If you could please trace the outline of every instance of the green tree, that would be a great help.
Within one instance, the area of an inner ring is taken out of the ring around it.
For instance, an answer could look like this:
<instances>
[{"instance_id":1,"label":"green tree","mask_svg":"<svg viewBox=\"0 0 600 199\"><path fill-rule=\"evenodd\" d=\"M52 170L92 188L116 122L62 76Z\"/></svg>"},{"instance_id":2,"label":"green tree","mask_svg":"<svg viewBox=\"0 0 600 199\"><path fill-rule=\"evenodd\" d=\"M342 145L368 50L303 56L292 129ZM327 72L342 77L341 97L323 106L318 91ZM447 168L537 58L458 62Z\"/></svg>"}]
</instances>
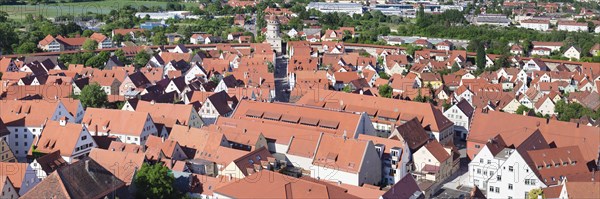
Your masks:
<instances>
[{"instance_id":1,"label":"green tree","mask_svg":"<svg viewBox=\"0 0 600 199\"><path fill-rule=\"evenodd\" d=\"M154 45L166 45L167 43L167 39L164 32L158 32L153 35L155 36L152 36L152 41Z\"/></svg>"},{"instance_id":2,"label":"green tree","mask_svg":"<svg viewBox=\"0 0 600 199\"><path fill-rule=\"evenodd\" d=\"M175 179L173 175L168 168L163 166L160 164L149 165L148 163L144 163L136 174L134 178L134 182L137 190L135 194L137 198L177 198L177 193L173 186Z\"/></svg>"},{"instance_id":3,"label":"green tree","mask_svg":"<svg viewBox=\"0 0 600 199\"><path fill-rule=\"evenodd\" d=\"M525 111L525 113L530 111L531 110L527 107L523 105L519 105L519 106L516 111L516 114L523 114Z\"/></svg>"},{"instance_id":4,"label":"green tree","mask_svg":"<svg viewBox=\"0 0 600 199\"><path fill-rule=\"evenodd\" d=\"M476 58L476 64L477 68L481 69L485 68L486 60L485 56L486 58L485 48L483 44L484 43L479 43L479 46L477 47Z\"/></svg>"},{"instance_id":5,"label":"green tree","mask_svg":"<svg viewBox=\"0 0 600 199\"><path fill-rule=\"evenodd\" d=\"M134 59L133 63L136 68L140 68L146 65L150 59L151 57L152 56L144 51L140 51L134 58Z\"/></svg>"},{"instance_id":6,"label":"green tree","mask_svg":"<svg viewBox=\"0 0 600 199\"><path fill-rule=\"evenodd\" d=\"M82 34L83 37L88 37L90 36L95 32L89 29L85 30L84 30Z\"/></svg>"},{"instance_id":7,"label":"green tree","mask_svg":"<svg viewBox=\"0 0 600 199\"><path fill-rule=\"evenodd\" d=\"M352 92L352 89L350 85L347 85L343 87L342 91L348 93Z\"/></svg>"},{"instance_id":8,"label":"green tree","mask_svg":"<svg viewBox=\"0 0 600 199\"><path fill-rule=\"evenodd\" d=\"M88 107L98 108L103 107L107 104L108 100L106 93L104 91L101 86L96 83L92 84L90 84L84 87L81 92L79 98L83 106L87 108Z\"/></svg>"},{"instance_id":9,"label":"green tree","mask_svg":"<svg viewBox=\"0 0 600 199\"><path fill-rule=\"evenodd\" d=\"M114 57L115 55L118 59L119 60L125 62L127 59L123 50L121 49L118 50L114 52Z\"/></svg>"},{"instance_id":10,"label":"green tree","mask_svg":"<svg viewBox=\"0 0 600 199\"><path fill-rule=\"evenodd\" d=\"M39 51L36 44L30 41L27 41L23 43L15 49L15 53L18 54L25 54L37 52Z\"/></svg>"},{"instance_id":11,"label":"green tree","mask_svg":"<svg viewBox=\"0 0 600 199\"><path fill-rule=\"evenodd\" d=\"M390 76L386 73L384 71L380 71L378 74L380 78L384 79L389 80Z\"/></svg>"},{"instance_id":12,"label":"green tree","mask_svg":"<svg viewBox=\"0 0 600 199\"><path fill-rule=\"evenodd\" d=\"M542 199L545 199L543 192L543 190L541 189L532 189L528 194L528 198L531 199L538 199L540 195L541 197L542 195Z\"/></svg>"},{"instance_id":13,"label":"green tree","mask_svg":"<svg viewBox=\"0 0 600 199\"><path fill-rule=\"evenodd\" d=\"M378 91L378 92L381 97L390 98L392 97L392 91L393 91L392 87L387 84L386 84L379 86Z\"/></svg>"},{"instance_id":14,"label":"green tree","mask_svg":"<svg viewBox=\"0 0 600 199\"><path fill-rule=\"evenodd\" d=\"M124 41L124 39L123 35L119 34L116 34L113 38L113 42L119 44L120 46L120 43Z\"/></svg>"},{"instance_id":15,"label":"green tree","mask_svg":"<svg viewBox=\"0 0 600 199\"><path fill-rule=\"evenodd\" d=\"M92 39L86 39L82 46L83 51L84 50L91 51L96 50L98 46L98 42Z\"/></svg>"}]
</instances>

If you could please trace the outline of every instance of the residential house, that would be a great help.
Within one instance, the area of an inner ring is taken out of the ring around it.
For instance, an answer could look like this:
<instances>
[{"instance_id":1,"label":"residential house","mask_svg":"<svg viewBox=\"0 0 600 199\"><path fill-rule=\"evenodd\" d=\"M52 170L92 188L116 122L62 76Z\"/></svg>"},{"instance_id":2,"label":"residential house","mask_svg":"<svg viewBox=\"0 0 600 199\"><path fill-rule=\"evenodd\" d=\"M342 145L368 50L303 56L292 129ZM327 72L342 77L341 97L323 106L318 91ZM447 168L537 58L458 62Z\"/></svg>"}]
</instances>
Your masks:
<instances>
[{"instance_id":1,"label":"residential house","mask_svg":"<svg viewBox=\"0 0 600 199\"><path fill-rule=\"evenodd\" d=\"M234 97L229 96L226 91L219 91L221 92L214 93L207 98L198 111L204 121L208 123L212 123L217 117L222 116L227 117L231 115L238 102L238 100Z\"/></svg>"},{"instance_id":2,"label":"residential house","mask_svg":"<svg viewBox=\"0 0 600 199\"><path fill-rule=\"evenodd\" d=\"M242 179L248 176L261 171L262 170L273 170L277 169L277 164L274 157L270 153L266 147L262 147L250 152L245 155L238 158L234 160L226 166L224 170L220 172L220 175L226 176L232 178Z\"/></svg>"},{"instance_id":3,"label":"residential house","mask_svg":"<svg viewBox=\"0 0 600 199\"><path fill-rule=\"evenodd\" d=\"M112 40L101 33L92 33L94 34L90 35L90 38L98 43L98 45L97 49L113 48Z\"/></svg>"},{"instance_id":4,"label":"residential house","mask_svg":"<svg viewBox=\"0 0 600 199\"><path fill-rule=\"evenodd\" d=\"M204 125L204 123L197 112L192 105L158 103L142 101L141 100L136 103L135 111L140 112L148 112L153 119L155 123L159 124L163 124L169 130L176 124L199 128Z\"/></svg>"},{"instance_id":5,"label":"residential house","mask_svg":"<svg viewBox=\"0 0 600 199\"><path fill-rule=\"evenodd\" d=\"M23 160L26 156L31 148L35 136L39 136L48 120L56 121L65 116L69 122L76 122L75 117L71 114L69 110L62 101L36 100L20 101L22 100L1 100L0 105L3 107L0 110L0 117L6 126L10 134L4 134L3 137L9 145L17 158ZM83 111L75 113L78 115L83 114ZM66 99L64 102L68 103Z\"/></svg>"},{"instance_id":6,"label":"residential house","mask_svg":"<svg viewBox=\"0 0 600 199\"><path fill-rule=\"evenodd\" d=\"M374 129L377 132L369 132L364 134L376 135L375 134L385 137L389 136L391 131L401 124L411 120L415 117L418 117L421 125L432 138L436 138L442 143L446 143L452 140L454 132L452 122L446 118L440 110L427 103L421 103L409 101L385 98L326 90L313 90L304 95L305 96L295 103L300 104L326 108L336 110L341 110L365 114L370 119Z\"/></svg>"},{"instance_id":7,"label":"residential house","mask_svg":"<svg viewBox=\"0 0 600 199\"><path fill-rule=\"evenodd\" d=\"M108 171L110 171L115 177L124 182L126 186L131 185L137 172L141 167L145 160L145 156L144 153L136 153L125 151L112 150L108 150L97 148L92 148L88 156L95 161L100 165L105 168L109 168Z\"/></svg>"},{"instance_id":8,"label":"residential house","mask_svg":"<svg viewBox=\"0 0 600 199\"><path fill-rule=\"evenodd\" d=\"M134 40L139 40L143 41L146 39L142 33L143 33L147 30L139 28L133 28L131 29L113 29L111 33L111 38L114 38L116 34L117 35L121 35L123 36L128 35Z\"/></svg>"},{"instance_id":9,"label":"residential house","mask_svg":"<svg viewBox=\"0 0 600 199\"><path fill-rule=\"evenodd\" d=\"M88 108L85 115L82 123L84 124L93 136L111 136L118 137L122 142L140 145L143 145L150 135L158 136L158 131L149 113L145 112L116 110L108 109Z\"/></svg>"},{"instance_id":10,"label":"residential house","mask_svg":"<svg viewBox=\"0 0 600 199\"><path fill-rule=\"evenodd\" d=\"M242 180L221 185L216 188L212 189L213 198L241 198L245 197L252 198L283 198L290 197L313 198L343 198L354 199L359 197L349 194L347 190L319 180L303 177L290 182L288 176L279 173L266 170L262 170L260 171L248 176L247 179L257 179L252 181L248 180ZM270 178L262 177L260 176L271 176Z\"/></svg>"},{"instance_id":11,"label":"residential house","mask_svg":"<svg viewBox=\"0 0 600 199\"><path fill-rule=\"evenodd\" d=\"M60 168L51 174L28 192L21 196L26 199L32 199L52 197L61 198L102 198L116 195L116 190L125 186L125 183L114 176L108 169L103 167L92 159L85 159Z\"/></svg>"},{"instance_id":12,"label":"residential house","mask_svg":"<svg viewBox=\"0 0 600 199\"><path fill-rule=\"evenodd\" d=\"M444 116L454 123L454 129L459 137L462 139L466 139L467 138L472 117L475 110L469 102L463 99L458 103L453 105L448 109L444 111Z\"/></svg>"},{"instance_id":13,"label":"residential house","mask_svg":"<svg viewBox=\"0 0 600 199\"><path fill-rule=\"evenodd\" d=\"M444 40L444 41L437 43L435 46L437 50L442 50L449 51L453 49L454 48L454 44L451 42L447 40Z\"/></svg>"},{"instance_id":14,"label":"residential house","mask_svg":"<svg viewBox=\"0 0 600 199\"><path fill-rule=\"evenodd\" d=\"M445 147L435 140L430 140L422 147L413 153L414 175L416 175L417 180L423 180L432 181L435 183L445 182L443 181L452 175L455 170L454 167L453 154L450 148Z\"/></svg>"},{"instance_id":15,"label":"residential house","mask_svg":"<svg viewBox=\"0 0 600 199\"><path fill-rule=\"evenodd\" d=\"M589 31L587 23L582 23L574 21L558 21L557 24L557 30L561 31L576 32L585 32L587 33Z\"/></svg>"},{"instance_id":16,"label":"residential house","mask_svg":"<svg viewBox=\"0 0 600 199\"><path fill-rule=\"evenodd\" d=\"M1 168L0 176L6 176L10 180L15 191L21 196L29 191L37 185L42 179L41 177L36 175L36 171L34 169L30 164L26 163L0 162L0 170Z\"/></svg>"},{"instance_id":17,"label":"residential house","mask_svg":"<svg viewBox=\"0 0 600 199\"><path fill-rule=\"evenodd\" d=\"M411 160L411 153L407 143L403 140L397 139L384 138L362 134L356 139L368 141L372 141L375 145L375 148L382 162L382 172L382 182L388 185L392 185L398 182L408 174L409 167L409 163Z\"/></svg>"},{"instance_id":18,"label":"residential house","mask_svg":"<svg viewBox=\"0 0 600 199\"><path fill-rule=\"evenodd\" d=\"M579 60L581 57L581 53L582 53L580 48L574 46L570 46L563 54L563 56L569 58L571 60Z\"/></svg>"},{"instance_id":19,"label":"residential house","mask_svg":"<svg viewBox=\"0 0 600 199\"><path fill-rule=\"evenodd\" d=\"M29 151L29 155L36 156L40 153L45 154L51 153L56 151L60 151L60 154L66 162L71 163L81 159L87 156L92 148L98 147L85 126L80 124L67 123L66 118L62 118L58 121L49 121L46 125L42 132L34 141L33 150Z\"/></svg>"},{"instance_id":20,"label":"residential house","mask_svg":"<svg viewBox=\"0 0 600 199\"><path fill-rule=\"evenodd\" d=\"M358 186L365 184L377 184L381 181L382 173L382 162L379 158L378 153L373 142L369 141L357 140L339 136L326 134L321 137L316 149L315 156L312 162L311 177L319 179L326 179L332 181Z\"/></svg>"},{"instance_id":21,"label":"residential house","mask_svg":"<svg viewBox=\"0 0 600 199\"><path fill-rule=\"evenodd\" d=\"M19 198L19 195L17 191L13 185L12 181L7 176L3 175L1 175L0 178L0 185L1 183L0 189L2 190L2 194L0 196L2 198Z\"/></svg>"},{"instance_id":22,"label":"residential house","mask_svg":"<svg viewBox=\"0 0 600 199\"><path fill-rule=\"evenodd\" d=\"M542 20L534 19L530 19L526 20L522 20L520 23L521 27L524 28L536 30L541 31L545 31L549 30L550 26L550 21L541 19Z\"/></svg>"}]
</instances>

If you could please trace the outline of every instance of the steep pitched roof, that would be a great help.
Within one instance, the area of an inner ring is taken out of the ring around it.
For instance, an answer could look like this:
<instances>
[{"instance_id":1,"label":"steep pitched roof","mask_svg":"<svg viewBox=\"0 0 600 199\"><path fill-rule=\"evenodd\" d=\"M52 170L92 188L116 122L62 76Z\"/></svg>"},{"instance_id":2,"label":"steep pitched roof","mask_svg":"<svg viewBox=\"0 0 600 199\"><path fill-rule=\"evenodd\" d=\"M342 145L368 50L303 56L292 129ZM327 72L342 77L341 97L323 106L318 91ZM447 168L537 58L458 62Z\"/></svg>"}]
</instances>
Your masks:
<instances>
[{"instance_id":1,"label":"steep pitched roof","mask_svg":"<svg viewBox=\"0 0 600 199\"><path fill-rule=\"evenodd\" d=\"M598 150L600 139L597 135L598 130L597 127L593 127L581 125L574 123L551 120L547 120L543 118L531 117L515 114L506 113L497 111L489 111L485 113L481 112L481 109L477 109L476 113L471 125L468 141L483 143L492 137L501 134L508 145L514 141L508 141L518 135L523 134L524 129L529 129L527 135L531 135L537 128L549 143L553 143L558 147L578 145L581 149L582 154L586 160L595 160L598 156Z\"/></svg>"},{"instance_id":2,"label":"steep pitched roof","mask_svg":"<svg viewBox=\"0 0 600 199\"><path fill-rule=\"evenodd\" d=\"M444 148L437 140L434 139L429 141L425 144L425 148L439 161L437 162L443 162L447 159L451 157L449 153Z\"/></svg>"},{"instance_id":3,"label":"steep pitched roof","mask_svg":"<svg viewBox=\"0 0 600 199\"><path fill-rule=\"evenodd\" d=\"M425 131L422 127L418 119L416 117L396 127L395 131L393 133L390 137L390 139L400 139L399 137L406 141L408 145L413 153L425 144L429 138L428 134ZM399 135L395 133L398 131Z\"/></svg>"},{"instance_id":4,"label":"steep pitched roof","mask_svg":"<svg viewBox=\"0 0 600 199\"><path fill-rule=\"evenodd\" d=\"M81 124L69 123L64 124L66 125L61 125L59 121L48 121L41 134L36 140L36 150L37 150L43 153L49 153L59 150L62 156L70 157L75 152L75 148L80 139L80 134L84 131L88 131ZM90 136L89 140L93 140Z\"/></svg>"},{"instance_id":5,"label":"steep pitched roof","mask_svg":"<svg viewBox=\"0 0 600 199\"><path fill-rule=\"evenodd\" d=\"M380 198L387 199L408 198L413 199L424 198L423 193L420 189L416 181L412 175L405 175L401 180L396 183L386 192Z\"/></svg>"},{"instance_id":6,"label":"steep pitched roof","mask_svg":"<svg viewBox=\"0 0 600 199\"><path fill-rule=\"evenodd\" d=\"M329 167L332 165L338 166L334 169L352 173L357 173L360 171L365 152L370 141L350 139L333 135L323 135L317 149L317 151L313 160L313 165L318 165L324 167Z\"/></svg>"},{"instance_id":7,"label":"steep pitched roof","mask_svg":"<svg viewBox=\"0 0 600 199\"><path fill-rule=\"evenodd\" d=\"M439 132L454 125L453 123L445 117L441 111L428 103L422 103L410 101L376 97L328 90L311 90L299 100L295 103L300 104L324 107L324 106L333 107L338 107L337 110L343 110L344 105L348 105L350 104L362 107L378 109L377 116L385 116L385 117L397 120L407 121L415 117L419 117L422 127L430 131ZM329 106L326 104L334 104L336 105Z\"/></svg>"},{"instance_id":8,"label":"steep pitched roof","mask_svg":"<svg viewBox=\"0 0 600 199\"><path fill-rule=\"evenodd\" d=\"M59 169L51 174L21 197L22 198L101 198L126 185L124 182L118 179L107 170L95 161L90 159L85 159L63 167Z\"/></svg>"},{"instance_id":9,"label":"steep pitched roof","mask_svg":"<svg viewBox=\"0 0 600 199\"><path fill-rule=\"evenodd\" d=\"M133 136L140 136L143 130L147 118L151 116L146 112L137 112L119 110L107 109L91 108L87 108L84 118L82 123L86 125L90 131L98 132L98 131L102 132L109 131L113 133L123 134Z\"/></svg>"},{"instance_id":10,"label":"steep pitched roof","mask_svg":"<svg viewBox=\"0 0 600 199\"><path fill-rule=\"evenodd\" d=\"M127 185L130 185L133 181L134 176L137 170L139 170L144 162L145 158L144 153L133 153L122 151L106 150L97 148L93 148L88 156L94 160L103 167L108 168L110 172Z\"/></svg>"},{"instance_id":11,"label":"steep pitched roof","mask_svg":"<svg viewBox=\"0 0 600 199\"><path fill-rule=\"evenodd\" d=\"M300 178L293 181L289 181L288 177L282 174L266 170L261 170L261 171L247 177L249 179L257 179L252 181L246 180L238 180L222 186L212 192L229 197L236 198L309 198L358 198L349 194L343 189L333 187L313 181L307 180ZM272 176L271 178L259 177L260 176Z\"/></svg>"},{"instance_id":12,"label":"steep pitched roof","mask_svg":"<svg viewBox=\"0 0 600 199\"><path fill-rule=\"evenodd\" d=\"M194 124L190 124L190 113L194 112L194 107L191 105L178 104L160 103L156 103L144 101L138 101L135 111L148 112L155 122L163 124L170 129L174 124L189 125L196 125Z\"/></svg>"}]
</instances>

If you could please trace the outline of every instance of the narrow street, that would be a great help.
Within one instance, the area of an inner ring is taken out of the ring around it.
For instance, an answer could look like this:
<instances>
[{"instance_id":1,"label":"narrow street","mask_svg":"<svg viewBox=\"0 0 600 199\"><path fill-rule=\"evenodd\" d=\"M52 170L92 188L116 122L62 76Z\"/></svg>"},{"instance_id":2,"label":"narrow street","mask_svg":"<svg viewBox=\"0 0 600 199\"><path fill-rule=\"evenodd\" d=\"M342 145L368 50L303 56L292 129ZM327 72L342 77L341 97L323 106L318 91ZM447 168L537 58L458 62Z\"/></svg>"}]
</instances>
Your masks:
<instances>
[{"instance_id":1,"label":"narrow street","mask_svg":"<svg viewBox=\"0 0 600 199\"><path fill-rule=\"evenodd\" d=\"M276 63L274 73L275 92L276 94L275 101L284 102L288 102L289 100L289 94L288 92L289 88L289 84L287 76L287 68L288 60L287 55L281 55L276 57Z\"/></svg>"}]
</instances>

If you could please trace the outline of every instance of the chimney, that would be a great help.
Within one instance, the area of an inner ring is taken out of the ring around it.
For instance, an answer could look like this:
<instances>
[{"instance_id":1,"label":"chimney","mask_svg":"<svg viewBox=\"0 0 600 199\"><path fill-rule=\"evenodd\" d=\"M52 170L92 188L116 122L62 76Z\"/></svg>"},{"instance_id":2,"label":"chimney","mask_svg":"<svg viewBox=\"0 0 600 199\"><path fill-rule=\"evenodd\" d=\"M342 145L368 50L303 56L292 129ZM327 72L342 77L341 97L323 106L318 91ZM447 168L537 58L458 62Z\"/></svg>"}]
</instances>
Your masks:
<instances>
[{"instance_id":1,"label":"chimney","mask_svg":"<svg viewBox=\"0 0 600 199\"><path fill-rule=\"evenodd\" d=\"M578 127L579 129L580 124L578 121L576 124L577 129Z\"/></svg>"},{"instance_id":2,"label":"chimney","mask_svg":"<svg viewBox=\"0 0 600 199\"><path fill-rule=\"evenodd\" d=\"M85 160L85 167L86 171L90 172L89 171L89 159L87 160Z\"/></svg>"},{"instance_id":3,"label":"chimney","mask_svg":"<svg viewBox=\"0 0 600 199\"><path fill-rule=\"evenodd\" d=\"M68 120L64 115L63 117L61 117L59 121L59 125L64 127L64 125L65 127Z\"/></svg>"},{"instance_id":4,"label":"chimney","mask_svg":"<svg viewBox=\"0 0 600 199\"><path fill-rule=\"evenodd\" d=\"M153 106L155 104L155 100L151 100L150 102Z\"/></svg>"},{"instance_id":5,"label":"chimney","mask_svg":"<svg viewBox=\"0 0 600 199\"><path fill-rule=\"evenodd\" d=\"M165 141L165 137L161 137L162 141L163 144Z\"/></svg>"},{"instance_id":6,"label":"chimney","mask_svg":"<svg viewBox=\"0 0 600 199\"><path fill-rule=\"evenodd\" d=\"M550 120L550 118L546 118L546 124L549 124Z\"/></svg>"}]
</instances>

